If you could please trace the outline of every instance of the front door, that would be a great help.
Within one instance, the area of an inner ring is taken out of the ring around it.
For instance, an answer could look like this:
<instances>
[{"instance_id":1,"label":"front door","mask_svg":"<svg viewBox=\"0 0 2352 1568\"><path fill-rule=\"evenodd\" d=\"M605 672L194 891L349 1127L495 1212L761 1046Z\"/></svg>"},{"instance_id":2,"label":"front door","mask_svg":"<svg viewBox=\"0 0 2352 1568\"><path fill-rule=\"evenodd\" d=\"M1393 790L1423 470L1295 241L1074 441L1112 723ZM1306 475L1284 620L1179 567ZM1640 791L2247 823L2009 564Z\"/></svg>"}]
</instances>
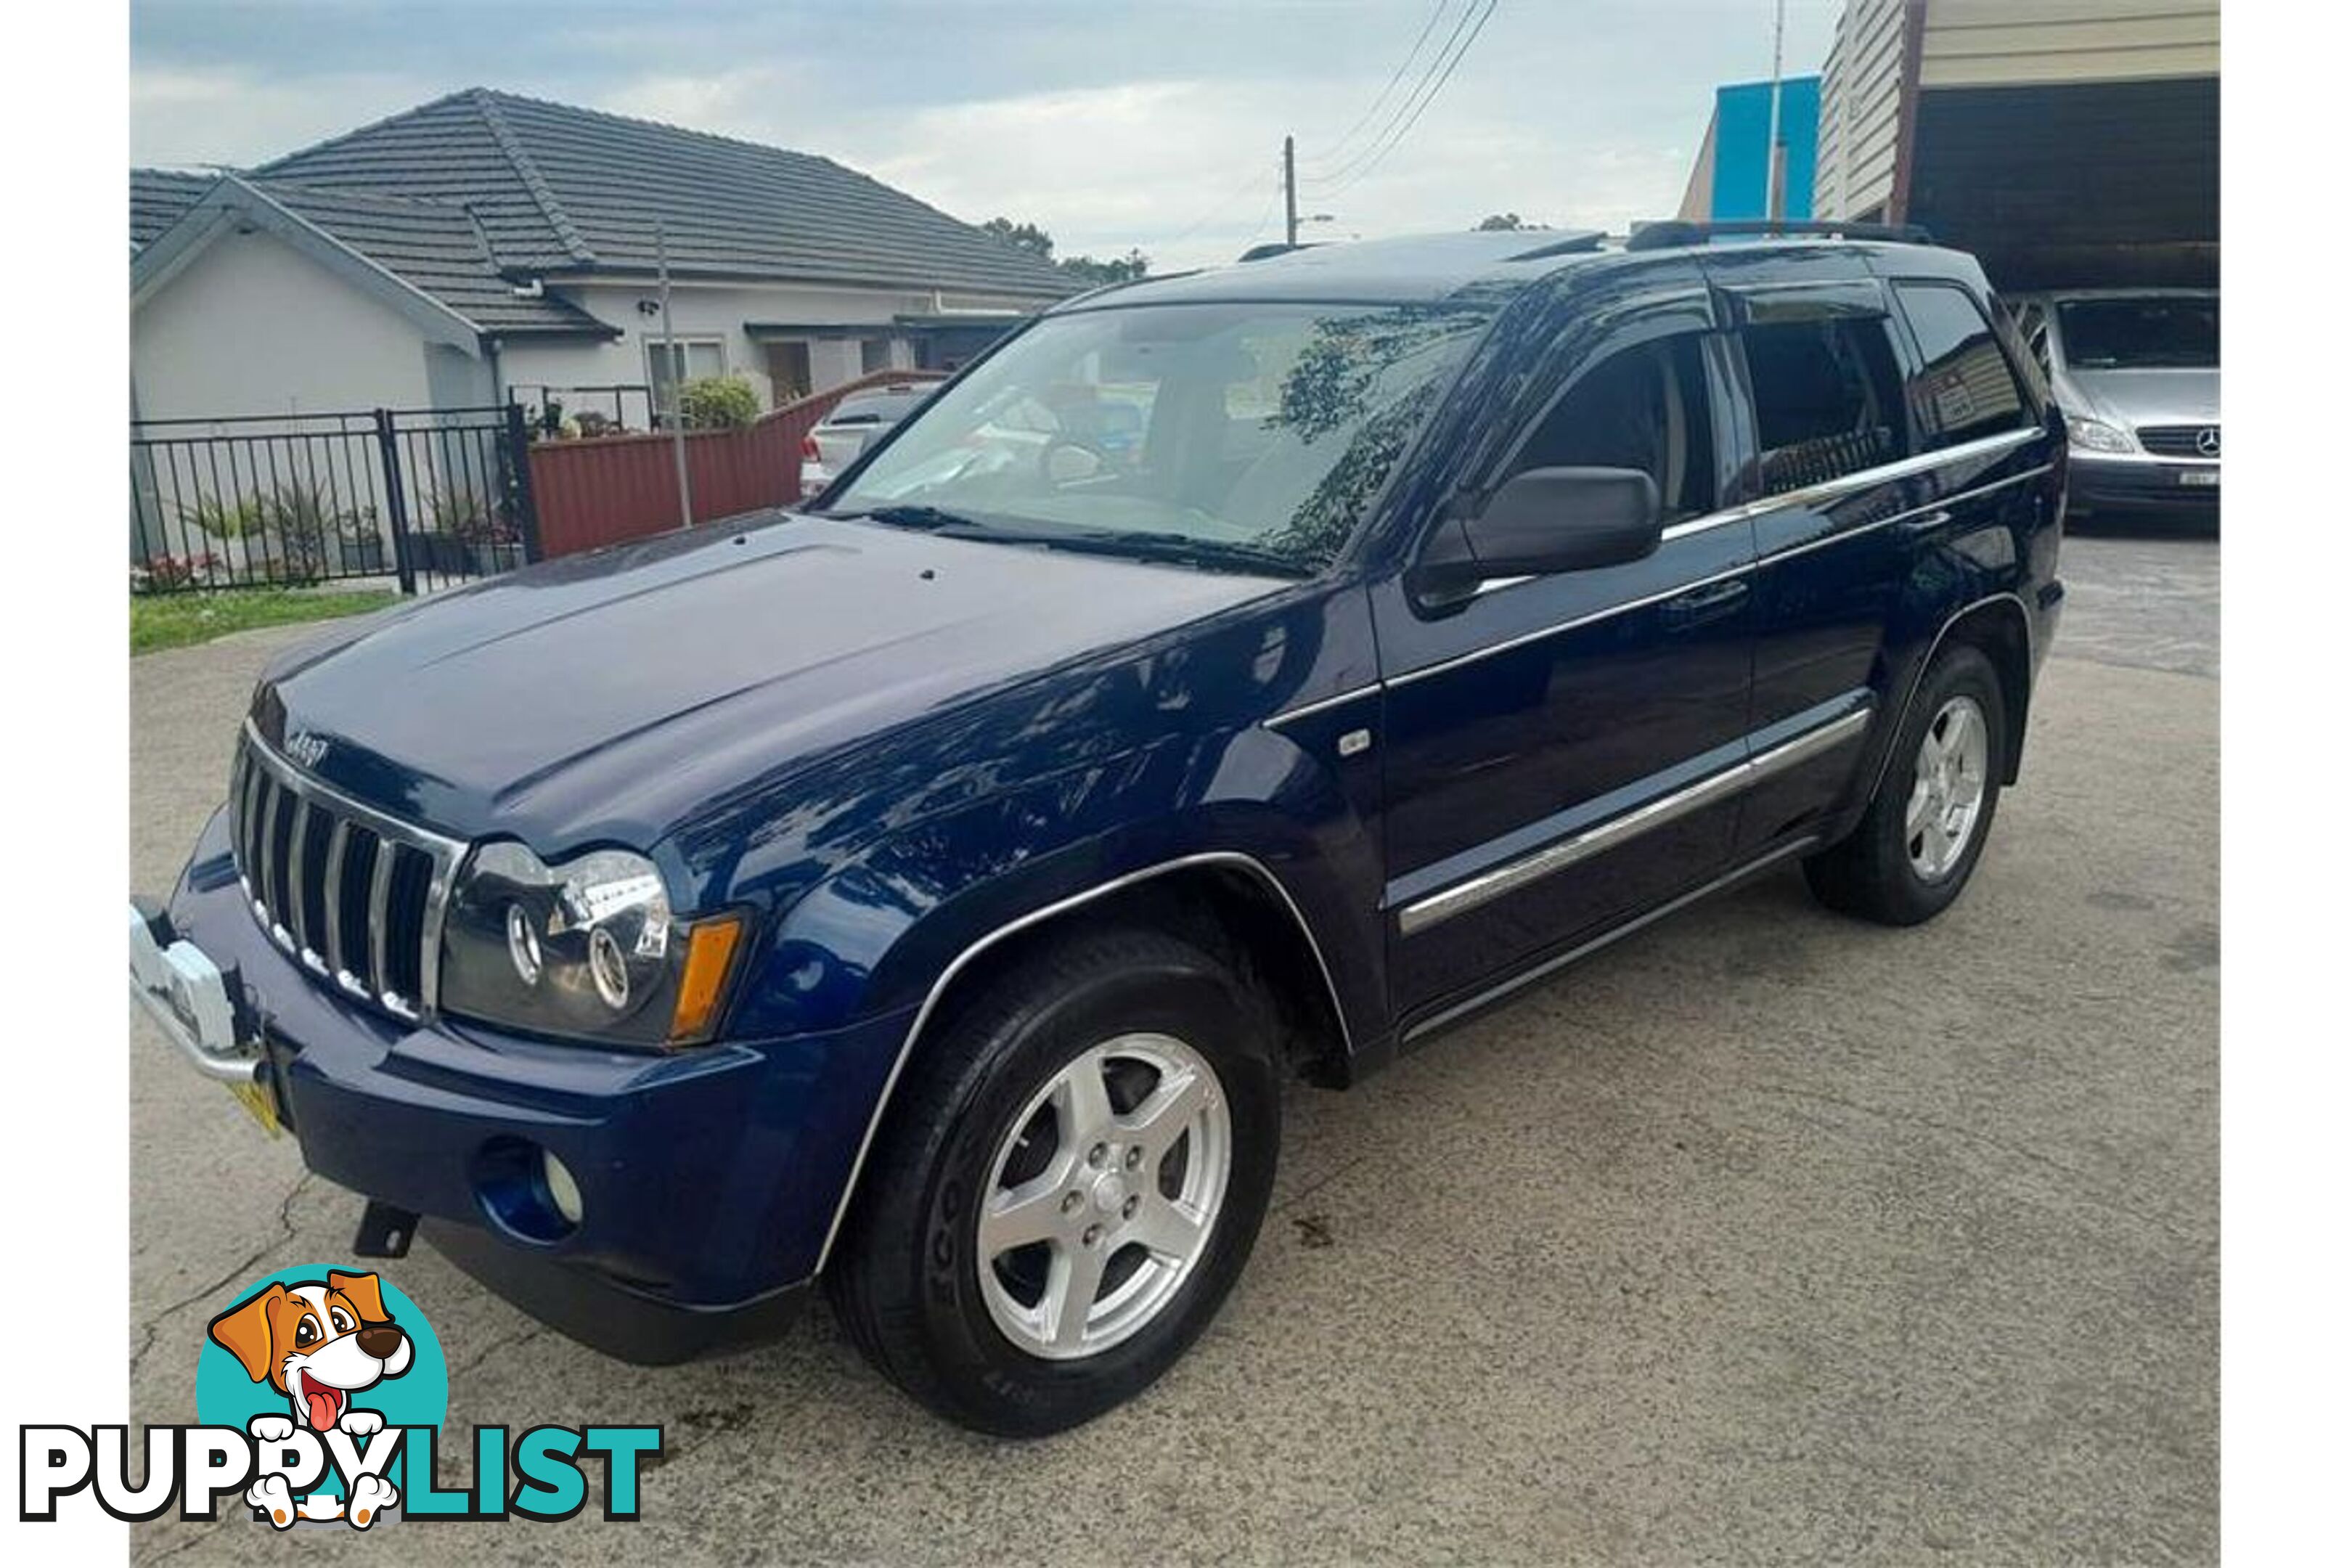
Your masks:
<instances>
[{"instance_id":1,"label":"front door","mask_svg":"<svg viewBox=\"0 0 2352 1568\"><path fill-rule=\"evenodd\" d=\"M1386 691L1381 744L1387 807L1385 907L1393 1004L1410 1029L1472 999L1500 977L1717 874L1727 852L1736 804L1703 785L1743 761L1750 673L1750 537L1746 525L1688 527L1715 510L1727 456L1726 394L1710 302L1695 268L1645 273L1640 289L1607 314L1608 324L1538 363L1534 412L1510 457L1475 481L1488 488L1528 468L1572 466L1643 468L1656 479L1670 526L1660 550L1639 563L1490 585L1465 605L1422 605L1400 578L1379 585L1373 598Z\"/></svg>"}]
</instances>

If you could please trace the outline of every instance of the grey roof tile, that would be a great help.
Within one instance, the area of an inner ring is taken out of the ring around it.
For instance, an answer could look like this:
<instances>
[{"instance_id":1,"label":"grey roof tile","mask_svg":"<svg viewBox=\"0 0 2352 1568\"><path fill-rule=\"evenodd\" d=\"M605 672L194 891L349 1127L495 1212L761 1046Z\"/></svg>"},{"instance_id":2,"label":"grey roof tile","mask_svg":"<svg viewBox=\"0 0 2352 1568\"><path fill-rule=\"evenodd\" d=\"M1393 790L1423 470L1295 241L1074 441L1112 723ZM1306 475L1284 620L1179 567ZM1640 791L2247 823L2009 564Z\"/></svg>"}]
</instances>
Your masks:
<instances>
[{"instance_id":1,"label":"grey roof tile","mask_svg":"<svg viewBox=\"0 0 2352 1568\"><path fill-rule=\"evenodd\" d=\"M650 271L656 264L654 221L660 220L674 271L685 276L835 281L1051 298L1075 291L1066 274L889 186L822 157L481 89L465 90L286 156L255 171L265 183L289 179L313 189L370 190L474 206L502 265L553 275L568 271Z\"/></svg>"},{"instance_id":2,"label":"grey roof tile","mask_svg":"<svg viewBox=\"0 0 2352 1568\"><path fill-rule=\"evenodd\" d=\"M133 169L131 181L131 237L133 250L143 247L171 226L218 181L218 174L184 173L155 169Z\"/></svg>"},{"instance_id":3,"label":"grey roof tile","mask_svg":"<svg viewBox=\"0 0 2352 1568\"><path fill-rule=\"evenodd\" d=\"M448 203L413 200L359 191L317 189L291 182L238 176L242 183L489 333L611 333L614 329L553 294L529 299L513 293L513 281L493 266L478 226L463 208ZM133 244L148 244L174 224L220 183L220 175L190 176L165 171L132 170L131 182Z\"/></svg>"}]
</instances>

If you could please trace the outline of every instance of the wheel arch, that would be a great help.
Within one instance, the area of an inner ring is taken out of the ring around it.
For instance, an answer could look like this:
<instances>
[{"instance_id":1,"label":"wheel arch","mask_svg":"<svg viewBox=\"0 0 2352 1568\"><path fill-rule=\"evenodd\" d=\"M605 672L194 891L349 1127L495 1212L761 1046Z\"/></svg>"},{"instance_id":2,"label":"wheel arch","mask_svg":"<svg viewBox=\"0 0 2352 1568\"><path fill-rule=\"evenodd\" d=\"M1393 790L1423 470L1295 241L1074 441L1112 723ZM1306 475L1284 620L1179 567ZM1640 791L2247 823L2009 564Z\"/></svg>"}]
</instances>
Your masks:
<instances>
[{"instance_id":1,"label":"wheel arch","mask_svg":"<svg viewBox=\"0 0 2352 1568\"><path fill-rule=\"evenodd\" d=\"M2004 590L1972 600L1948 614L1914 667L1885 732L1889 739L1863 799L1873 796L1894 760L1893 738L1901 734L1930 668L1947 647L1971 646L1987 655L2000 682L2006 722L2000 776L2005 785L2016 783L2021 772L2023 742L2034 668L2032 624L2024 601L2015 591Z\"/></svg>"},{"instance_id":2,"label":"wheel arch","mask_svg":"<svg viewBox=\"0 0 2352 1568\"><path fill-rule=\"evenodd\" d=\"M1993 666L2000 683L2006 721L2000 778L2004 784L2015 784L2020 775L2034 664L2030 617L2021 597L2005 592L1979 601L1959 611L1947 623L1914 680L1912 700L1936 658L1948 647L1970 646L1984 653Z\"/></svg>"},{"instance_id":3,"label":"wheel arch","mask_svg":"<svg viewBox=\"0 0 2352 1568\"><path fill-rule=\"evenodd\" d=\"M1353 1047L1339 988L1315 933L1296 899L1265 862L1244 851L1219 848L1184 855L1124 873L1006 921L965 943L940 970L919 1003L871 1113L815 1262L822 1273L856 1200L868 1155L922 1047L990 977L1078 923L1129 919L1193 936L1251 977L1265 982L1282 1023L1287 1065L1318 1082L1345 1082Z\"/></svg>"}]
</instances>

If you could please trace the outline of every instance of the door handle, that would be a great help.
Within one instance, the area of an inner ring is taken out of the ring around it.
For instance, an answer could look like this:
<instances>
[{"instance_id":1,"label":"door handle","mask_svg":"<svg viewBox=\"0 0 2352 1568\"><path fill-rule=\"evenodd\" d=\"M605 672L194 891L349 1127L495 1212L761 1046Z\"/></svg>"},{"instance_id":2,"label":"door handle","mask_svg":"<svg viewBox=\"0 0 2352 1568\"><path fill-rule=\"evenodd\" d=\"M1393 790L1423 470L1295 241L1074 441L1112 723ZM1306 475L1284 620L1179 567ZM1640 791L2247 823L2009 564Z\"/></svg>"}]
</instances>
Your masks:
<instances>
[{"instance_id":1,"label":"door handle","mask_svg":"<svg viewBox=\"0 0 2352 1568\"><path fill-rule=\"evenodd\" d=\"M1744 579L1732 579L1698 588L1667 600L1663 606L1667 629L1685 630L1733 615L1742 606L1749 593L1749 585Z\"/></svg>"}]
</instances>

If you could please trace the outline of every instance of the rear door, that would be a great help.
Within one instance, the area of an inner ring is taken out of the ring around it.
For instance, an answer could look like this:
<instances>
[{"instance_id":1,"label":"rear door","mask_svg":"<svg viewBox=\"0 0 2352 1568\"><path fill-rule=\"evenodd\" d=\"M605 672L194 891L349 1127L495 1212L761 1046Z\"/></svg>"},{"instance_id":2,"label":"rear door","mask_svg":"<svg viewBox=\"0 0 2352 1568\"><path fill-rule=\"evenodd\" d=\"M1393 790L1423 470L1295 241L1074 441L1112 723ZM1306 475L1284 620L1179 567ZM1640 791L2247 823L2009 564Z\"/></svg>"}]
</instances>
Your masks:
<instances>
[{"instance_id":1,"label":"rear door","mask_svg":"<svg viewBox=\"0 0 2352 1568\"><path fill-rule=\"evenodd\" d=\"M2012 505L2033 506L2037 426L2030 427L2020 386L1977 300L1955 279L1883 279L1861 255L1784 254L1766 260L1707 263L1730 293L1742 384L1739 496L1755 508L1758 606L1752 744L1759 755L1806 736L1817 737L1812 752L1798 766L1761 772L1741 811L1734 855L1745 857L1807 835L1851 795L1867 734L1906 695L1919 658L1948 609L1970 600L1969 580L2001 576L2016 563L2012 537L1999 525ZM1899 312L1918 310L1930 339L1927 353Z\"/></svg>"},{"instance_id":2,"label":"rear door","mask_svg":"<svg viewBox=\"0 0 2352 1568\"><path fill-rule=\"evenodd\" d=\"M1687 811L1675 805L1692 785L1742 761L1752 631L1748 534L1744 525L1669 533L1654 556L1623 565L1491 584L1466 604L1421 605L1398 579L1375 585L1374 611L1387 691L1383 741L1391 996L1399 1014L1428 1016L1492 980L1714 875L1728 847L1734 807L1712 796ZM1472 482L1489 489L1523 468L1556 466L1634 467L1652 472L1675 526L1714 511L1724 478L1726 407L1711 305L1696 266L1676 261L1630 275L1617 298L1566 306L1570 321L1548 346L1528 350L1518 419L1521 430L1498 465Z\"/></svg>"}]
</instances>

